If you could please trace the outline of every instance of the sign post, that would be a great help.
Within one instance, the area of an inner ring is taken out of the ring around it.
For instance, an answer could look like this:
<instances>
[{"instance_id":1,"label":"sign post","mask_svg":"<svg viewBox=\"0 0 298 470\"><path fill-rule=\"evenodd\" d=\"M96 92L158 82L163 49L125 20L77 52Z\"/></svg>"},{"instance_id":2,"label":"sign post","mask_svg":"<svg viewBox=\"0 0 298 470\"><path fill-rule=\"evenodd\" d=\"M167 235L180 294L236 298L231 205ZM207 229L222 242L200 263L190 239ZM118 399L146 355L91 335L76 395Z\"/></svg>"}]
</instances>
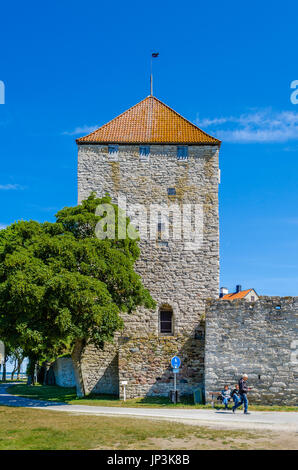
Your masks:
<instances>
[{"instance_id":1,"label":"sign post","mask_svg":"<svg viewBox=\"0 0 298 470\"><path fill-rule=\"evenodd\" d=\"M179 373L179 368L181 364L181 361L179 357L175 356L171 359L171 365L173 370L174 376L174 404L178 403L177 402L177 373Z\"/></svg>"},{"instance_id":2,"label":"sign post","mask_svg":"<svg viewBox=\"0 0 298 470\"><path fill-rule=\"evenodd\" d=\"M123 385L123 401L126 401L126 389L127 381L121 381L121 385Z\"/></svg>"}]
</instances>

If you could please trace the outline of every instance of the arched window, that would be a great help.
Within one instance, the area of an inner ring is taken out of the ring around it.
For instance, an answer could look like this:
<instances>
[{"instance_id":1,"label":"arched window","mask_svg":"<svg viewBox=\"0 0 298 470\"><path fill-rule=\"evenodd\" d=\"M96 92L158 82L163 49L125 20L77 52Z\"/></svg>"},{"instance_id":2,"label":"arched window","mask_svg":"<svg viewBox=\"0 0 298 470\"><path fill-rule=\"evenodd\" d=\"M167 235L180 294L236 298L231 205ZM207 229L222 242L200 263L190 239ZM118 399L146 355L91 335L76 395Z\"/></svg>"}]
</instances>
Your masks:
<instances>
[{"instance_id":1,"label":"arched window","mask_svg":"<svg viewBox=\"0 0 298 470\"><path fill-rule=\"evenodd\" d=\"M168 335L172 335L173 333L173 311L171 307L169 306L164 306L160 308L159 315L159 331L161 334Z\"/></svg>"}]
</instances>

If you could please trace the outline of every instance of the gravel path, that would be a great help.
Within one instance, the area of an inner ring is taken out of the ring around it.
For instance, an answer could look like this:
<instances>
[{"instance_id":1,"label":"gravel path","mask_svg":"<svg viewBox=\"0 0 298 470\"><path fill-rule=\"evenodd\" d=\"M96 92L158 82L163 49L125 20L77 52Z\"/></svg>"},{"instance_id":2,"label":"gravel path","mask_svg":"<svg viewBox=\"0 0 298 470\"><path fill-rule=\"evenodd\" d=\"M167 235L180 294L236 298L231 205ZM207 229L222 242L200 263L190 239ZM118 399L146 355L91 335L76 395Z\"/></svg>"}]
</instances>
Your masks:
<instances>
[{"instance_id":1,"label":"gravel path","mask_svg":"<svg viewBox=\"0 0 298 470\"><path fill-rule=\"evenodd\" d=\"M209 409L204 410L200 409L185 409L179 408L175 409L159 408L133 408L77 405L72 405L64 403L40 400L15 396L7 393L7 388L12 384L2 384L0 387L0 405L16 407L23 407L49 410L79 414L83 414L113 416L121 416L142 418L161 419L181 422L194 425L207 425L218 428L239 429L265 429L273 431L284 431L297 433L298 440L298 412L265 412L253 411L248 415L244 415L242 411L237 411L234 415L230 409L228 411Z\"/></svg>"}]
</instances>

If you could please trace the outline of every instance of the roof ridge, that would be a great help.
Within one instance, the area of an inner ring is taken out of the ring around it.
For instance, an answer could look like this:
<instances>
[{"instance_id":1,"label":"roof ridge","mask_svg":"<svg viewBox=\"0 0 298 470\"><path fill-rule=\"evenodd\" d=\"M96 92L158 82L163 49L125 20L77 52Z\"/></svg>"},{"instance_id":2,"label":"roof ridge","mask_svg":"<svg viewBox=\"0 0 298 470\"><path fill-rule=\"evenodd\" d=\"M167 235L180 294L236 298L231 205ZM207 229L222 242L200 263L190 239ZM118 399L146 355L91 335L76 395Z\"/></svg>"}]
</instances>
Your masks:
<instances>
[{"instance_id":1,"label":"roof ridge","mask_svg":"<svg viewBox=\"0 0 298 470\"><path fill-rule=\"evenodd\" d=\"M152 127L153 109L153 100L150 98L154 98L153 95L149 95L146 99L150 99L149 114L148 130L149 140L152 140L152 134L153 132Z\"/></svg>"}]
</instances>

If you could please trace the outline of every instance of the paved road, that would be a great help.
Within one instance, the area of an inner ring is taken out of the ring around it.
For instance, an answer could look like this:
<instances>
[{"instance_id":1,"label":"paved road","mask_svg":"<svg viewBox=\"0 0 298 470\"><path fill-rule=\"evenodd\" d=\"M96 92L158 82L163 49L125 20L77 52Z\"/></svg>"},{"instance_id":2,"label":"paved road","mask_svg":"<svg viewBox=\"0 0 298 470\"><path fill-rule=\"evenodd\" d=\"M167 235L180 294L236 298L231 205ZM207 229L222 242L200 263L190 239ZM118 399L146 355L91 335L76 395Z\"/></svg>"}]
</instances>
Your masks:
<instances>
[{"instance_id":1,"label":"paved road","mask_svg":"<svg viewBox=\"0 0 298 470\"><path fill-rule=\"evenodd\" d=\"M248 415L244 415L242 411L238 411L234 415L231 410L227 411L210 409L206 410L197 409L135 408L113 407L78 405L70 405L62 403L52 402L14 396L6 392L9 385L5 384L0 386L0 405L19 407L23 407L64 412L68 412L74 414L83 414L113 416L120 416L157 419L176 421L194 425L206 425L218 428L224 428L235 429L239 428L252 429L265 429L275 431L285 431L298 433L298 412L252 412Z\"/></svg>"}]
</instances>

